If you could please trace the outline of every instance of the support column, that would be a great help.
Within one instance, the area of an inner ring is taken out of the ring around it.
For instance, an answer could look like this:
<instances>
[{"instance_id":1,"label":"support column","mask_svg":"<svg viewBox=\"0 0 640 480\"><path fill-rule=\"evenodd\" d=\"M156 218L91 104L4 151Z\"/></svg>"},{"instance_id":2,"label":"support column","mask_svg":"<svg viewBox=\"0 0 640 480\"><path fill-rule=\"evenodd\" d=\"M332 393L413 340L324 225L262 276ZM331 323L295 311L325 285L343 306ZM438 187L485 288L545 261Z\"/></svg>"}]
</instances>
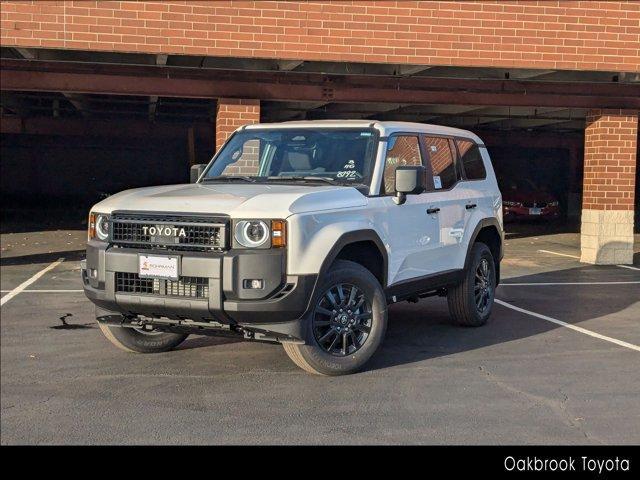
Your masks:
<instances>
[{"instance_id":1,"label":"support column","mask_svg":"<svg viewBox=\"0 0 640 480\"><path fill-rule=\"evenodd\" d=\"M586 120L581 238L581 262L600 264L632 264L633 254L634 200L636 159L638 136L638 110L616 110L596 109L588 112Z\"/></svg>"},{"instance_id":2,"label":"support column","mask_svg":"<svg viewBox=\"0 0 640 480\"><path fill-rule=\"evenodd\" d=\"M568 149L569 153L569 170L567 206L567 216L571 219L577 220L581 214L581 192L580 188L581 178L581 167L583 166L583 162L581 158L579 158L583 147L572 146Z\"/></svg>"},{"instance_id":3,"label":"support column","mask_svg":"<svg viewBox=\"0 0 640 480\"><path fill-rule=\"evenodd\" d=\"M217 102L216 123L216 151L220 148L231 134L239 127L243 125L257 123L260 121L260 101L251 99L241 99L219 98Z\"/></svg>"}]
</instances>

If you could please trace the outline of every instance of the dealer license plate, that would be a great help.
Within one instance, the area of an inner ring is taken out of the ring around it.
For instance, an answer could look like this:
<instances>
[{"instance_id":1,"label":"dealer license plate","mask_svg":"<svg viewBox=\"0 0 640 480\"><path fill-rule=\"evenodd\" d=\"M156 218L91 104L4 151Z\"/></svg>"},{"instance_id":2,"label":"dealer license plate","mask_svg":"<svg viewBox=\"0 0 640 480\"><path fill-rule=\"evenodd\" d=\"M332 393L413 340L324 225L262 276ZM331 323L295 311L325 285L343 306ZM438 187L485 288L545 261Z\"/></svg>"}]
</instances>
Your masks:
<instances>
[{"instance_id":1,"label":"dealer license plate","mask_svg":"<svg viewBox=\"0 0 640 480\"><path fill-rule=\"evenodd\" d=\"M180 273L180 256L160 256L144 255L140 254L138 257L139 263L139 278L153 278L173 280L178 280Z\"/></svg>"},{"instance_id":2,"label":"dealer license plate","mask_svg":"<svg viewBox=\"0 0 640 480\"><path fill-rule=\"evenodd\" d=\"M529 214L532 215L540 215L542 209L540 208L530 208L529 210Z\"/></svg>"}]
</instances>

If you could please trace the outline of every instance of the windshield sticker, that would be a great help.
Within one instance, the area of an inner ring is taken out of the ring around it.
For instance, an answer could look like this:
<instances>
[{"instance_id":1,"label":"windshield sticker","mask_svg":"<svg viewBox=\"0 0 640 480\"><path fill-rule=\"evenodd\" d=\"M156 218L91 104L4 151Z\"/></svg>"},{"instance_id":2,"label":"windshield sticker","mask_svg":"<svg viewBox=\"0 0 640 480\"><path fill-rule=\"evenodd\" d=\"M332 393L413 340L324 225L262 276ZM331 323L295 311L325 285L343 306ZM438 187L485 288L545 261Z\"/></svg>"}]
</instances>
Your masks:
<instances>
[{"instance_id":1,"label":"windshield sticker","mask_svg":"<svg viewBox=\"0 0 640 480\"><path fill-rule=\"evenodd\" d=\"M443 188L442 187L442 184L440 176L434 176L433 178L434 184L434 188L439 189Z\"/></svg>"},{"instance_id":2,"label":"windshield sticker","mask_svg":"<svg viewBox=\"0 0 640 480\"><path fill-rule=\"evenodd\" d=\"M355 161L353 160L349 160L343 167L343 169L347 170L351 169L355 169Z\"/></svg>"},{"instance_id":3,"label":"windshield sticker","mask_svg":"<svg viewBox=\"0 0 640 480\"><path fill-rule=\"evenodd\" d=\"M349 170L351 171L341 171L336 174L336 178L340 178L347 179L356 178L357 172L353 170Z\"/></svg>"}]
</instances>

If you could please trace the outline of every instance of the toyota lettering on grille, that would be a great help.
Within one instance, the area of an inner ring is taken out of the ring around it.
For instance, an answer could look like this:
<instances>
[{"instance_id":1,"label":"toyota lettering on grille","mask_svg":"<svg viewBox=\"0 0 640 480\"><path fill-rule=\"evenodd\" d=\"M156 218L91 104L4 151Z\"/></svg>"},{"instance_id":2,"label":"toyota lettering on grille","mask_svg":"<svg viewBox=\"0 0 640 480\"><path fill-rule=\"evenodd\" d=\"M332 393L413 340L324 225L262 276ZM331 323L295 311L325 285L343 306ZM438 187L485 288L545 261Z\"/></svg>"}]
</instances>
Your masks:
<instances>
[{"instance_id":1,"label":"toyota lettering on grille","mask_svg":"<svg viewBox=\"0 0 640 480\"><path fill-rule=\"evenodd\" d=\"M184 228L165 226L157 225L159 226L142 226L142 230L144 235L168 237L182 237L186 238L186 232Z\"/></svg>"}]
</instances>

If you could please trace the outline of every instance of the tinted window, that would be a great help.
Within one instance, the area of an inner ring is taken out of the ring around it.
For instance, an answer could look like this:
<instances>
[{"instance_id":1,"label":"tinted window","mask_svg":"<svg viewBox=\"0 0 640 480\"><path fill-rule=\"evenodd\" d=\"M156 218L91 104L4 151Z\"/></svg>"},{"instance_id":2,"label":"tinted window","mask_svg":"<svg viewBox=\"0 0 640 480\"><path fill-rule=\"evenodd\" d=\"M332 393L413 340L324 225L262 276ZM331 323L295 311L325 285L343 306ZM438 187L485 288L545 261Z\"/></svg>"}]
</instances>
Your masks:
<instances>
[{"instance_id":1,"label":"tinted window","mask_svg":"<svg viewBox=\"0 0 640 480\"><path fill-rule=\"evenodd\" d=\"M479 148L474 142L466 140L456 140L457 146L462 163L466 179L473 180L482 179L486 178L486 172Z\"/></svg>"},{"instance_id":2,"label":"tinted window","mask_svg":"<svg viewBox=\"0 0 640 480\"><path fill-rule=\"evenodd\" d=\"M422 160L417 136L394 135L388 139L383 180L383 189L382 193L390 194L395 192L395 171L398 166L418 166L422 165Z\"/></svg>"},{"instance_id":3,"label":"tinted window","mask_svg":"<svg viewBox=\"0 0 640 480\"><path fill-rule=\"evenodd\" d=\"M456 171L455 163L449 140L442 137L434 137L424 136L423 140L425 144L425 149L429 158L433 175L434 189L448 189L455 185L458 179Z\"/></svg>"}]
</instances>

